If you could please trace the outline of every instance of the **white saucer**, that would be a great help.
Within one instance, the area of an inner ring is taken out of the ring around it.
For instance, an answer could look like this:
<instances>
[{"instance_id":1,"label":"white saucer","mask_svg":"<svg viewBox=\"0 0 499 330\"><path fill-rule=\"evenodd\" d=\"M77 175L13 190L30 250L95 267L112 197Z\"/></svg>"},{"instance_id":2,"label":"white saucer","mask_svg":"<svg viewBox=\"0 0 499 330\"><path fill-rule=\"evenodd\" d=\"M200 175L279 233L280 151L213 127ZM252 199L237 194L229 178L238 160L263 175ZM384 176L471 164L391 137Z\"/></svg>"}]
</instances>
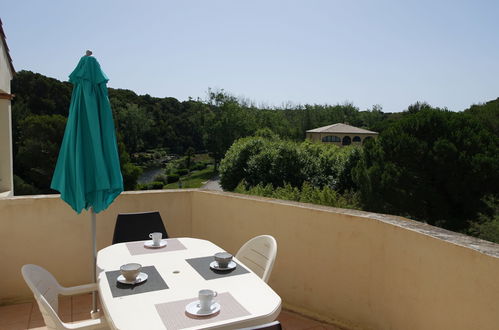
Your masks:
<instances>
[{"instance_id":1,"label":"white saucer","mask_svg":"<svg viewBox=\"0 0 499 330\"><path fill-rule=\"evenodd\" d=\"M237 265L234 261L230 261L227 267L220 267L217 262L218 261L212 261L210 264L210 268L217 270L219 270L223 271L235 269Z\"/></svg>"},{"instance_id":2,"label":"white saucer","mask_svg":"<svg viewBox=\"0 0 499 330\"><path fill-rule=\"evenodd\" d=\"M160 245L156 246L157 245L153 245L153 241L151 239L150 241L146 241L144 244L145 247L150 248L156 249L157 248L161 248L167 246L167 241L165 240L161 240Z\"/></svg>"},{"instance_id":3,"label":"white saucer","mask_svg":"<svg viewBox=\"0 0 499 330\"><path fill-rule=\"evenodd\" d=\"M119 275L117 278L117 281L124 284L131 284L129 285L137 284L141 283L147 280L148 276L146 273L140 272L135 281L127 281L123 275Z\"/></svg>"},{"instance_id":4,"label":"white saucer","mask_svg":"<svg viewBox=\"0 0 499 330\"><path fill-rule=\"evenodd\" d=\"M216 302L212 304L211 309L207 311L201 310L199 306L199 301L194 301L185 306L186 312L192 315L197 316L207 316L212 315L218 312L221 308L220 304Z\"/></svg>"}]
</instances>

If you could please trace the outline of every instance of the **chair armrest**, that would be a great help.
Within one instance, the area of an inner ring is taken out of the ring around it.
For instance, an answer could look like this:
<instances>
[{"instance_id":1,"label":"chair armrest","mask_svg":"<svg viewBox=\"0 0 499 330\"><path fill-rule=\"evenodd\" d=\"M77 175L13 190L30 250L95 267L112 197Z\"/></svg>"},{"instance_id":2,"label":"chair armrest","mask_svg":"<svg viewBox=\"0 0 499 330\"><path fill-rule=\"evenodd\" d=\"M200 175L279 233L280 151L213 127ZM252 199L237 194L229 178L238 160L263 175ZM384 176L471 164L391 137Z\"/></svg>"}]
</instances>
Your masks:
<instances>
[{"instance_id":1,"label":"chair armrest","mask_svg":"<svg viewBox=\"0 0 499 330\"><path fill-rule=\"evenodd\" d=\"M79 285L81 286L67 287L61 287L61 289L60 294L65 295L75 295L89 292L98 291L98 287L97 283L89 283L91 284Z\"/></svg>"}]
</instances>

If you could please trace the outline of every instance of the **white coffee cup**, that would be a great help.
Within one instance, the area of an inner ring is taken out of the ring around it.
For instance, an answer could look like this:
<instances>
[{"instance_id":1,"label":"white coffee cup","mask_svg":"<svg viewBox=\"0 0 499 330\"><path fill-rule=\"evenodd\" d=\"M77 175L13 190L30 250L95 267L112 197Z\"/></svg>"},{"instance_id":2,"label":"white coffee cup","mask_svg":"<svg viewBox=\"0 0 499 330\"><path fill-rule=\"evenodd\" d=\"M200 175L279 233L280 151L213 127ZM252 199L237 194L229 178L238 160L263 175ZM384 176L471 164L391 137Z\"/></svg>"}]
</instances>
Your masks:
<instances>
[{"instance_id":1,"label":"white coffee cup","mask_svg":"<svg viewBox=\"0 0 499 330\"><path fill-rule=\"evenodd\" d=\"M226 252L219 252L214 255L214 258L220 268L227 268L233 257L230 253Z\"/></svg>"},{"instance_id":2,"label":"white coffee cup","mask_svg":"<svg viewBox=\"0 0 499 330\"><path fill-rule=\"evenodd\" d=\"M131 282L135 281L140 272L142 267L141 264L135 263L129 263L121 266L120 269L121 274L124 276L127 281Z\"/></svg>"},{"instance_id":3,"label":"white coffee cup","mask_svg":"<svg viewBox=\"0 0 499 330\"><path fill-rule=\"evenodd\" d=\"M153 246L159 246L161 242L162 238L162 233L160 232L154 232L148 235L150 236L148 237L152 238L153 242Z\"/></svg>"},{"instance_id":4,"label":"white coffee cup","mask_svg":"<svg viewBox=\"0 0 499 330\"><path fill-rule=\"evenodd\" d=\"M214 302L213 300L217 295L218 294L216 291L208 289L202 289L204 290L200 290L198 295L199 301L199 306L202 311L210 311Z\"/></svg>"}]
</instances>

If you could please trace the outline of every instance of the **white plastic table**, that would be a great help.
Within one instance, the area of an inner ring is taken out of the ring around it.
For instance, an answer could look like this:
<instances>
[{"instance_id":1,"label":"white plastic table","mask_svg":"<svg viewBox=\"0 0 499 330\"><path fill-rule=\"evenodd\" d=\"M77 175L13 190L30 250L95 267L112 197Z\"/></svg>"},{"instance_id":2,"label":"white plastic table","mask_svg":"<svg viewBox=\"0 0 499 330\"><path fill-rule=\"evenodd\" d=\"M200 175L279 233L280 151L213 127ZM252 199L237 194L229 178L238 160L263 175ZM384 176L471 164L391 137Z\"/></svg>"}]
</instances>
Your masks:
<instances>
[{"instance_id":1,"label":"white plastic table","mask_svg":"<svg viewBox=\"0 0 499 330\"><path fill-rule=\"evenodd\" d=\"M99 251L97 257L97 272L99 292L102 308L111 327L115 329L165 329L165 326L154 305L197 297L198 291L202 289L212 289L219 292L228 292L251 314L246 316L204 324L201 328L206 329L237 329L271 322L276 319L281 309L281 299L268 285L249 269L249 273L208 280L204 279L185 259L208 256L224 250L209 241L193 238L179 238L178 240L187 248L182 250L136 255L131 255L125 243L112 245ZM136 262L145 266L154 265L169 287L168 289L129 295L121 297L113 297L105 272L118 270L122 264ZM198 329L201 327L191 327L185 329ZM235 259L240 264L242 263Z\"/></svg>"}]
</instances>

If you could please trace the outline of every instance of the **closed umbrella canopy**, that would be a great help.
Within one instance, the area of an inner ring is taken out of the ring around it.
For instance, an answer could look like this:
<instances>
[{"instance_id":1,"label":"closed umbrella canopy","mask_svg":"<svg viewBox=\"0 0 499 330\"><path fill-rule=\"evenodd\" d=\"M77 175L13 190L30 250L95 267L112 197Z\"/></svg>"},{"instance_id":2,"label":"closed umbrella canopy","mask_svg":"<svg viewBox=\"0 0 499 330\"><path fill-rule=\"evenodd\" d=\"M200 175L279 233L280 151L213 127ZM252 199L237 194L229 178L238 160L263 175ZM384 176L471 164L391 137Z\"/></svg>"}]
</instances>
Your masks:
<instances>
[{"instance_id":1,"label":"closed umbrella canopy","mask_svg":"<svg viewBox=\"0 0 499 330\"><path fill-rule=\"evenodd\" d=\"M101 69L96 59L90 56L91 52L87 50L87 56L82 57L74 71L70 75L70 82L74 84L67 123L54 174L52 179L51 188L60 191L62 199L66 202L78 213L85 209L91 208L92 248L93 252L92 263L92 277L96 283L96 213L106 209L123 190L123 181L121 173L113 120L106 85L108 78ZM96 305L96 296L94 291L92 312L97 312Z\"/></svg>"},{"instance_id":2,"label":"closed umbrella canopy","mask_svg":"<svg viewBox=\"0 0 499 330\"><path fill-rule=\"evenodd\" d=\"M121 173L113 120L106 85L108 79L93 56L83 56L75 69L69 76L70 82L74 84L68 119L58 159L52 180L51 188L61 192L61 198L66 202L78 213L91 207L97 213L106 209L123 190L123 181Z\"/></svg>"}]
</instances>

